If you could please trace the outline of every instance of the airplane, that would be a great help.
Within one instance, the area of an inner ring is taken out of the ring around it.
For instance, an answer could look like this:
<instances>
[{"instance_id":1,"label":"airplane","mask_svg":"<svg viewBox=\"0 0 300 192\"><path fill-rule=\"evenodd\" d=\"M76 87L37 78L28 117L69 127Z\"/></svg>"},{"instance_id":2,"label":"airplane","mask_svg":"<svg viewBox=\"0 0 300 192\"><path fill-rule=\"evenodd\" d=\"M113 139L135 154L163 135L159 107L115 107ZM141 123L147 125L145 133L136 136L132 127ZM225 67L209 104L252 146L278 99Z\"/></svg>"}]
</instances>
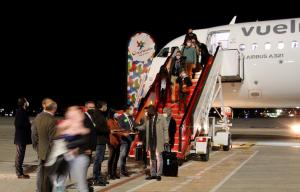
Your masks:
<instances>
[{"instance_id":1,"label":"airplane","mask_svg":"<svg viewBox=\"0 0 300 192\"><path fill-rule=\"evenodd\" d=\"M209 151L212 146L222 146L225 151L229 150L231 143L231 134L229 131L230 124L227 120L225 106L232 108L300 108L300 78L299 74L300 70L300 18L295 18L278 20L262 21L243 23L235 23L236 18L235 16L228 25L202 29L192 31L197 35L198 41L205 43L211 56L206 65L193 81L193 86L189 96L187 109L182 112L178 110L179 104L168 103L167 105L172 108L173 116L175 117L178 131L175 137L175 146L173 149L177 154L178 159L183 160L190 154L200 155L201 159L205 161L209 160ZM158 97L155 88L157 83L156 78L161 66L168 66L168 59L174 56L176 50L181 50L186 35L182 35L166 44L152 61L151 67L147 75L142 96L144 100L143 106L153 103L157 103ZM221 121L217 121L213 117L209 117L209 110L213 107L221 107ZM139 119L142 114L142 109L136 118Z\"/></svg>"},{"instance_id":2,"label":"airplane","mask_svg":"<svg viewBox=\"0 0 300 192\"><path fill-rule=\"evenodd\" d=\"M242 23L235 23L236 17L234 17L230 24L211 28L192 30L197 36L199 41L206 44L210 53L214 54L218 45L221 45L222 49L227 50L238 50L236 57L240 61L233 66L233 62L227 62L222 65L222 82L224 105L234 108L292 108L300 106L300 91L299 87L300 81L300 18L296 18L277 20L261 21ZM161 65L163 65L167 58L175 48L181 49L185 35L183 35L166 44L153 60L152 64L145 87L144 93L147 93L155 78ZM212 105L219 108L220 102L216 102Z\"/></svg>"}]
</instances>

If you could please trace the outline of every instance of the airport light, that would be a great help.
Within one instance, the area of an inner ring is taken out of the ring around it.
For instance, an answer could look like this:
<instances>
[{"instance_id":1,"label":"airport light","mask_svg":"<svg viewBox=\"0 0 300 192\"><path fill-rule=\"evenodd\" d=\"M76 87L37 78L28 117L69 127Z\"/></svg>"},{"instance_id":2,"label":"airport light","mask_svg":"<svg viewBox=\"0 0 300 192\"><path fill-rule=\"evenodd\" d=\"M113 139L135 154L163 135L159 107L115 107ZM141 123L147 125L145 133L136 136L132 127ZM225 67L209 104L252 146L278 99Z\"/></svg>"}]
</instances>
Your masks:
<instances>
[{"instance_id":1,"label":"airport light","mask_svg":"<svg viewBox=\"0 0 300 192\"><path fill-rule=\"evenodd\" d=\"M300 124L294 124L296 125L292 125L291 128L294 133L299 134L300 134Z\"/></svg>"}]
</instances>

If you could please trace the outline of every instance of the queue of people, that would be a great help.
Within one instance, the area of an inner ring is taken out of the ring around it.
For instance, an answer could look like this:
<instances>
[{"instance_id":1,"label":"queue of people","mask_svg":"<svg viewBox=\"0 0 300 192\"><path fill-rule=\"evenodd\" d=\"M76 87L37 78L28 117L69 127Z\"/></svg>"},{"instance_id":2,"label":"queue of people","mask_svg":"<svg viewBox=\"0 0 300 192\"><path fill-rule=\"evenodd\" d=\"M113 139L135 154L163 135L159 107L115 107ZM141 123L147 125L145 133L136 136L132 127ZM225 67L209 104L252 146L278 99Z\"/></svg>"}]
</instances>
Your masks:
<instances>
[{"instance_id":1,"label":"queue of people","mask_svg":"<svg viewBox=\"0 0 300 192\"><path fill-rule=\"evenodd\" d=\"M142 151L144 168L148 166L147 155L149 151L150 162L150 174L146 179L148 180L155 179L160 182L163 171L163 158L162 154L167 144L171 149L174 146L176 129L176 122L172 116L172 109L164 107L168 101L177 102L176 94L179 96L179 110L183 104L186 110L186 99L189 93L189 88L192 84L191 82L193 69L199 68L197 64L204 68L209 56L205 45L197 40L197 36L190 30L186 36L182 50L176 52L176 56L168 60L167 65L162 66L158 75L160 84L158 84L158 103L148 106L145 110L145 115L141 122L136 123L133 114L134 110L132 106L126 105L123 109L123 113L111 112L106 116L108 107L107 102L103 101L94 102L90 101L86 101L84 110L77 106L72 106L67 109L64 119L58 122L54 116L58 107L56 102L50 98L45 98L42 102L43 111L37 115L31 124L26 111L29 105L27 99L23 97L18 100L18 108L15 119L15 138L14 142L17 150L15 162L16 174L19 179L30 179L29 175L24 174L22 167L26 149L26 145L31 144L36 151L39 162L38 167L36 186L36 191L40 192L55 191L64 191L66 180L68 176L75 180L77 184L77 189L82 192L86 192L91 191L91 185L102 186L106 186L110 180L120 179L120 176L129 177L130 175L126 165L129 152L134 137L133 133L138 131L140 135L140 140L143 144ZM109 156L108 161L107 178L103 172L102 165L105 156L106 146L108 146ZM93 177L87 181L87 171L92 162L93 162ZM157 112L159 105L163 110L163 115ZM178 94L175 93L175 87L178 82ZM199 62L199 56L201 56L201 62ZM93 153L95 157L93 161Z\"/></svg>"}]
</instances>

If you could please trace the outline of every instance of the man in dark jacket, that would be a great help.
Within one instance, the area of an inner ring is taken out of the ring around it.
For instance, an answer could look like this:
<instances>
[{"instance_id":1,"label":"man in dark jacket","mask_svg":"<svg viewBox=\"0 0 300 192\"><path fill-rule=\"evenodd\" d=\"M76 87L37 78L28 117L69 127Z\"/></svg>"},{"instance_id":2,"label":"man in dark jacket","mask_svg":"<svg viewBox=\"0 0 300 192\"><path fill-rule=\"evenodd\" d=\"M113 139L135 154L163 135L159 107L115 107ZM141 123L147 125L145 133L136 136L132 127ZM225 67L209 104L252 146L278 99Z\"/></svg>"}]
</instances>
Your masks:
<instances>
[{"instance_id":1,"label":"man in dark jacket","mask_svg":"<svg viewBox=\"0 0 300 192\"><path fill-rule=\"evenodd\" d=\"M97 135L95 127L96 125L94 121L95 108L95 104L93 101L89 101L85 103L85 111L86 109L84 116L85 114L84 123L84 127L85 127L90 129L89 138L89 151L87 151L87 156L88 154L91 158L92 152L96 150L97 140Z\"/></svg>"},{"instance_id":2,"label":"man in dark jacket","mask_svg":"<svg viewBox=\"0 0 300 192\"><path fill-rule=\"evenodd\" d=\"M22 167L24 159L26 149L26 145L31 144L31 126L28 115L26 111L27 107L28 108L29 104L26 98L22 97L18 99L18 107L20 107L16 110L15 123L14 121L15 129L15 136L14 143L16 146L16 152L15 165L17 177L21 179L30 179L29 175L25 175Z\"/></svg>"},{"instance_id":3,"label":"man in dark jacket","mask_svg":"<svg viewBox=\"0 0 300 192\"><path fill-rule=\"evenodd\" d=\"M202 68L204 68L208 61L210 55L208 51L207 47L204 43L198 42L198 45L200 49L201 59L200 63L201 63Z\"/></svg>"},{"instance_id":4,"label":"man in dark jacket","mask_svg":"<svg viewBox=\"0 0 300 192\"><path fill-rule=\"evenodd\" d=\"M106 147L109 137L109 130L107 126L107 122L104 114L107 110L107 103L104 101L98 101L94 115L94 120L97 136L96 156L95 159L93 170L93 176L95 181L95 185L104 186L109 183L102 177L101 176L101 165L104 158Z\"/></svg>"},{"instance_id":5,"label":"man in dark jacket","mask_svg":"<svg viewBox=\"0 0 300 192\"><path fill-rule=\"evenodd\" d=\"M95 126L96 126L95 122L94 121L95 108L95 103L92 101L87 101L85 104L84 123L84 127L88 128L90 131L88 138L88 148L85 153L86 153L87 156L89 156L89 161L90 159L89 165L91 164L92 160L92 152L96 150L97 142L97 135ZM88 182L88 183L90 187L93 183L93 179L90 179L89 177Z\"/></svg>"}]
</instances>

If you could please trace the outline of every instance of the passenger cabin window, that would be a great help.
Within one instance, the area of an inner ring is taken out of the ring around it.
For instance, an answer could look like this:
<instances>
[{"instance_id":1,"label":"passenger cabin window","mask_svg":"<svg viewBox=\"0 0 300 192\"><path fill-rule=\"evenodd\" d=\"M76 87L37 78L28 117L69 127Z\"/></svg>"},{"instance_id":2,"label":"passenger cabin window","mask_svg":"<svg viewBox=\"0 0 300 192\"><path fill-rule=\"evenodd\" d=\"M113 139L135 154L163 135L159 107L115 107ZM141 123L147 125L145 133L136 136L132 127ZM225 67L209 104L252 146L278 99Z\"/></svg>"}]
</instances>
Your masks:
<instances>
[{"instance_id":1,"label":"passenger cabin window","mask_svg":"<svg viewBox=\"0 0 300 192\"><path fill-rule=\"evenodd\" d=\"M271 49L271 45L268 41L266 44L265 42L265 50L270 50Z\"/></svg>"},{"instance_id":2,"label":"passenger cabin window","mask_svg":"<svg viewBox=\"0 0 300 192\"><path fill-rule=\"evenodd\" d=\"M240 43L239 48L240 51L244 51L246 47L245 44L241 44Z\"/></svg>"},{"instance_id":3,"label":"passenger cabin window","mask_svg":"<svg viewBox=\"0 0 300 192\"><path fill-rule=\"evenodd\" d=\"M169 47L166 47L162 49L157 56L160 57L168 57L169 49Z\"/></svg>"},{"instance_id":4,"label":"passenger cabin window","mask_svg":"<svg viewBox=\"0 0 300 192\"><path fill-rule=\"evenodd\" d=\"M252 49L253 51L257 49L258 47L257 43L253 43L252 45Z\"/></svg>"},{"instance_id":5,"label":"passenger cabin window","mask_svg":"<svg viewBox=\"0 0 300 192\"><path fill-rule=\"evenodd\" d=\"M281 40L279 43L278 41L278 49L283 49L284 48L284 44Z\"/></svg>"},{"instance_id":6,"label":"passenger cabin window","mask_svg":"<svg viewBox=\"0 0 300 192\"><path fill-rule=\"evenodd\" d=\"M294 48L298 48L299 46L299 42L295 41L292 41L291 47Z\"/></svg>"}]
</instances>

